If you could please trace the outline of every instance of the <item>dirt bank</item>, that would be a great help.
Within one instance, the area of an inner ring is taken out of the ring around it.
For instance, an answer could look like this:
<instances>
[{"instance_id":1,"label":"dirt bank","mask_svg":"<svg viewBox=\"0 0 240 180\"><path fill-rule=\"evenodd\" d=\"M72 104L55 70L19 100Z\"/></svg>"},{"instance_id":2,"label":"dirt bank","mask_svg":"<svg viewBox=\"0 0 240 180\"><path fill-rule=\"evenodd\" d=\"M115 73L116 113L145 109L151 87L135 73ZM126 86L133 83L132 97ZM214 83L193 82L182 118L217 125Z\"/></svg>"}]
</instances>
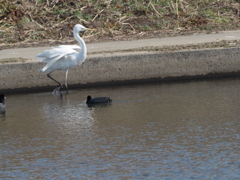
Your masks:
<instances>
[{"instance_id":1,"label":"dirt bank","mask_svg":"<svg viewBox=\"0 0 240 180\"><path fill-rule=\"evenodd\" d=\"M80 23L87 27L97 29L93 32L87 32L83 35L86 42L116 41L117 40L129 40L141 38L164 37L194 34L195 33L207 33L216 32L224 30L234 30L240 28L240 0L211 0L207 1L189 0L147 0L149 1L141 0L121 0L117 1L113 0L108 1L102 0L93 1L89 0L80 1L52 0L54 1L42 0L5 0L0 2L0 49L19 47L26 47L62 44L70 44L75 43L72 33L72 29L75 24Z\"/></svg>"}]
</instances>

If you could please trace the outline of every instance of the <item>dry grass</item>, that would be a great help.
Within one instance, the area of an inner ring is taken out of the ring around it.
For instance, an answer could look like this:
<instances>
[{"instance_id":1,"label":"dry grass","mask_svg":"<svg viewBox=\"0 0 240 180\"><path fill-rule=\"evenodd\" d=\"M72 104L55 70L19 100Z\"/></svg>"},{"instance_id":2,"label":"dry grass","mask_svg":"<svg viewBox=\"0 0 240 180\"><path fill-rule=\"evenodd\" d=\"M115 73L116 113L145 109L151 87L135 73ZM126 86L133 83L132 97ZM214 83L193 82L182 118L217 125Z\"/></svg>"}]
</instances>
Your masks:
<instances>
[{"instance_id":1,"label":"dry grass","mask_svg":"<svg viewBox=\"0 0 240 180\"><path fill-rule=\"evenodd\" d=\"M202 32L214 31L230 29L240 29L240 0L144 0L82 0L80 1L74 0L3 0L0 3L0 44L14 44L18 43L27 44L37 44L42 42L55 43L62 42L71 43L75 42L72 36L72 29L75 24L80 23L88 27L98 29L94 32L88 32L84 34L86 40L99 41L113 39L113 40L144 37L167 36L171 36L175 34L182 34L195 31Z\"/></svg>"}]
</instances>

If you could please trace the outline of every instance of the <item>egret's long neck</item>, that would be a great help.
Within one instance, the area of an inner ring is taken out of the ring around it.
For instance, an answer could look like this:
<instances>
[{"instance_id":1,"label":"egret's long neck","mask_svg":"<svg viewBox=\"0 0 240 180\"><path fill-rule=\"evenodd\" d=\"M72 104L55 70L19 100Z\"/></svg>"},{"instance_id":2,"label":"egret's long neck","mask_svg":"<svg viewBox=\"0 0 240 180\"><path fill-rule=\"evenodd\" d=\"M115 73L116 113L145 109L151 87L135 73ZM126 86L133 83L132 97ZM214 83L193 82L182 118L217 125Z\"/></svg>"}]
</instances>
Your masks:
<instances>
[{"instance_id":1,"label":"egret's long neck","mask_svg":"<svg viewBox=\"0 0 240 180\"><path fill-rule=\"evenodd\" d=\"M87 54L87 50L86 45L83 39L79 36L79 32L74 31L73 33L75 38L79 43L81 47L81 49L80 54L84 56L85 58Z\"/></svg>"}]
</instances>

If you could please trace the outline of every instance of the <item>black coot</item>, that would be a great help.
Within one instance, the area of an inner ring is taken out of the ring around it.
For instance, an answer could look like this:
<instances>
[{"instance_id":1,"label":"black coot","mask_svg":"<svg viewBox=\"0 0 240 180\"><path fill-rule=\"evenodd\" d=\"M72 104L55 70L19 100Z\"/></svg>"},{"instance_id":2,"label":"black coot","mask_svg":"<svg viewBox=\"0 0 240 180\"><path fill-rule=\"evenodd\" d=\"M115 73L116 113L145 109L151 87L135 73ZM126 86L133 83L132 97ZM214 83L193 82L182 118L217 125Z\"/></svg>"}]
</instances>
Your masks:
<instances>
[{"instance_id":1,"label":"black coot","mask_svg":"<svg viewBox=\"0 0 240 180\"><path fill-rule=\"evenodd\" d=\"M6 106L4 100L5 102L5 98L4 94L0 94L0 114L4 114L5 112L5 108Z\"/></svg>"},{"instance_id":2,"label":"black coot","mask_svg":"<svg viewBox=\"0 0 240 180\"><path fill-rule=\"evenodd\" d=\"M87 99L86 104L90 105L101 104L107 104L113 102L111 101L113 100L108 97L98 97L91 99L93 98L89 95L88 97L87 95Z\"/></svg>"}]
</instances>

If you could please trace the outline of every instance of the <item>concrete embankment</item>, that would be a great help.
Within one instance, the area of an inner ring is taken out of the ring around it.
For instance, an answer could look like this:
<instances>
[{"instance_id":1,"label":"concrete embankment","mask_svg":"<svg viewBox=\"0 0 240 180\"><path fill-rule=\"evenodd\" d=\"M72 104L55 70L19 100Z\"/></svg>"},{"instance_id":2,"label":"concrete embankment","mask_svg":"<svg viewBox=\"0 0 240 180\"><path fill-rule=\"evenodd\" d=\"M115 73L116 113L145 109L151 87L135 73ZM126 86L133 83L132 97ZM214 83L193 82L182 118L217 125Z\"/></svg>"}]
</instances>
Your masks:
<instances>
[{"instance_id":1,"label":"concrete embankment","mask_svg":"<svg viewBox=\"0 0 240 180\"><path fill-rule=\"evenodd\" d=\"M93 54L88 56L86 60L82 65L69 70L68 82L70 89L73 87L81 87L95 85L113 84L129 82L137 82L145 81L177 79L185 78L206 77L238 75L240 74L240 50L239 46L234 48L224 48L201 50L192 50L172 52L146 52L142 51L134 52L107 54ZM44 66L44 64L33 60L23 62L5 63L0 66L0 91L9 92L44 90L48 88L52 88L57 85L45 75L38 70ZM51 75L64 84L65 73L64 71L56 71Z\"/></svg>"},{"instance_id":2,"label":"concrete embankment","mask_svg":"<svg viewBox=\"0 0 240 180\"><path fill-rule=\"evenodd\" d=\"M68 82L70 87L72 85L81 87L85 85L102 84L121 83L125 81L156 80L163 80L177 78L195 77L204 76L233 75L233 74L238 75L240 72L240 48L231 48L229 49L199 50L197 51L187 51L167 53L147 53L131 55L129 54L115 56L95 57L88 57L86 61L80 66L71 69L69 72ZM1 91L11 91L45 89L51 86L57 85L45 75L38 70L43 67L44 64L35 62L26 63L4 64L0 66L0 83ZM63 71L56 71L52 75L62 82L64 82L65 72Z\"/></svg>"}]
</instances>

